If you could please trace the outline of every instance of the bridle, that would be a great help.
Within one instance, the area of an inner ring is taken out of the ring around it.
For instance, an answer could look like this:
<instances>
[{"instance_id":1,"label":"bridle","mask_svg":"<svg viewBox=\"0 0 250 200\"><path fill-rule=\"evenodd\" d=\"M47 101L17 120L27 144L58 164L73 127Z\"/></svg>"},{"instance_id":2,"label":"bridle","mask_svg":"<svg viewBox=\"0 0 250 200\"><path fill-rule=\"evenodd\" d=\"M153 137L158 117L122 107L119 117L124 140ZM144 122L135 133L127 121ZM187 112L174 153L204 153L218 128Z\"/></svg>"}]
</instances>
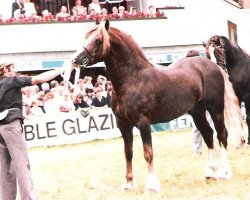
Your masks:
<instances>
[{"instance_id":1,"label":"bridle","mask_svg":"<svg viewBox=\"0 0 250 200\"><path fill-rule=\"evenodd\" d=\"M82 58L81 64L75 64L74 62L77 58L77 57L72 60L72 62L75 66L77 68L82 68L80 67L86 68L92 58L96 56L96 53L98 49L100 46L99 44L94 50L92 53L86 48L88 47L83 46L83 48L87 53L87 57L83 59Z\"/></svg>"}]
</instances>

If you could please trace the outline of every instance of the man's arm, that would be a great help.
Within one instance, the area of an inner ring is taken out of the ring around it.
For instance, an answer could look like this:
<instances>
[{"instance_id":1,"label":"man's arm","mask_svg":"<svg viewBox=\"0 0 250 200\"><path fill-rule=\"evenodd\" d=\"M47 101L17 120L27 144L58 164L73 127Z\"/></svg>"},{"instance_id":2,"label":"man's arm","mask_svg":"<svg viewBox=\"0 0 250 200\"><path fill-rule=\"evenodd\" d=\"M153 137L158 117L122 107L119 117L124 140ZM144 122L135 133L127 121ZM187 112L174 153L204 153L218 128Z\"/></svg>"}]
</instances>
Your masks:
<instances>
[{"instance_id":1,"label":"man's arm","mask_svg":"<svg viewBox=\"0 0 250 200\"><path fill-rule=\"evenodd\" d=\"M31 77L31 81L32 85L42 83L47 82L62 74L62 73L64 70L64 68L59 68L61 69L56 69L49 71L44 72L38 75L34 76ZM72 63L71 68L71 72L74 68L74 65Z\"/></svg>"}]
</instances>

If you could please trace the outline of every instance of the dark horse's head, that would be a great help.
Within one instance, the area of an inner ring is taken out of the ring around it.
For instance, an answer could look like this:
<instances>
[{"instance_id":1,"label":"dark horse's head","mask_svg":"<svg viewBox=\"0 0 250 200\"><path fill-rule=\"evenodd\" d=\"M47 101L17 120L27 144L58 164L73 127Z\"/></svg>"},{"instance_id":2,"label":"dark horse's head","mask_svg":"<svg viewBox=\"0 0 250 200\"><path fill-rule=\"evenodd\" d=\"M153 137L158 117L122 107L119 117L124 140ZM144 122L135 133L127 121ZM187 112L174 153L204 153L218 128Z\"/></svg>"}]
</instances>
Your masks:
<instances>
[{"instance_id":1,"label":"dark horse's head","mask_svg":"<svg viewBox=\"0 0 250 200\"><path fill-rule=\"evenodd\" d=\"M215 35L209 39L207 43L203 43L204 48L205 46L207 58L211 59L212 61L216 63L223 68L226 68L227 60L226 50L231 49L230 41L226 38L227 37L222 36Z\"/></svg>"},{"instance_id":2,"label":"dark horse's head","mask_svg":"<svg viewBox=\"0 0 250 200\"><path fill-rule=\"evenodd\" d=\"M72 61L76 66L80 66L85 67L91 65L92 65L98 62L103 61L104 57L108 54L110 46L108 31L109 27L109 22L108 20L100 22L96 21L96 26L86 33L86 34L80 48L77 50L73 56Z\"/></svg>"}]
</instances>

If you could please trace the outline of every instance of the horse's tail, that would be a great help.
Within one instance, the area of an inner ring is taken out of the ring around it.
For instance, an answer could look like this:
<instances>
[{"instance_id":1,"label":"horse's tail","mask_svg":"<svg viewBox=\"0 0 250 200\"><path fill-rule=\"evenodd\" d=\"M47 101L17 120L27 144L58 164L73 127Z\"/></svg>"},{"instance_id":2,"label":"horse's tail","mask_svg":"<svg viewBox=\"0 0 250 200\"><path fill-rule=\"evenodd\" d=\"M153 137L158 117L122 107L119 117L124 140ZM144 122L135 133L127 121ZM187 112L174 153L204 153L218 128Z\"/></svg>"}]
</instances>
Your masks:
<instances>
[{"instance_id":1,"label":"horse's tail","mask_svg":"<svg viewBox=\"0 0 250 200\"><path fill-rule=\"evenodd\" d=\"M239 105L239 101L236 95L231 82L229 80L228 74L222 69L219 67L223 75L224 79L225 86L224 99L224 111L225 125L227 129L228 133L228 142L233 145L237 147L238 147L242 146L245 142L243 128L242 119L242 115L241 110Z\"/></svg>"}]
</instances>

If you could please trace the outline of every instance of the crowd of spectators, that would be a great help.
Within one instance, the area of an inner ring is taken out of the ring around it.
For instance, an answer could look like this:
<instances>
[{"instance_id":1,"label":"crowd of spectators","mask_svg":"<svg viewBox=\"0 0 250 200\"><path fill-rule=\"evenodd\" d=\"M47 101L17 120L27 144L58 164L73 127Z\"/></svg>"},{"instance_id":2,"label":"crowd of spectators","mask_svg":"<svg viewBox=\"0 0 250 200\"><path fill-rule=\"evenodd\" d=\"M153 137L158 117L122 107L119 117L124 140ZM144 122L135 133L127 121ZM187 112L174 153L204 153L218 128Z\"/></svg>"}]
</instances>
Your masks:
<instances>
[{"instance_id":1,"label":"crowd of spectators","mask_svg":"<svg viewBox=\"0 0 250 200\"><path fill-rule=\"evenodd\" d=\"M35 22L45 22L62 21L67 22L74 21L78 21L93 20L105 18L112 19L122 19L129 18L127 19L150 18L164 17L164 14L156 10L153 6L149 6L148 11L142 12L137 11L136 7L130 7L127 11L124 6L118 6L120 7L113 6L112 11L109 13L107 9L99 4L99 0L93 0L88 6L88 8L84 7L81 0L75 0L75 6L69 10L68 10L67 6L63 5L58 13L54 15L48 10L44 10L41 12L41 16L37 14L36 8L33 2L30 2L30 0L16 0L12 5L12 17L8 19L3 19L0 14L0 23L17 23L24 22L28 23Z\"/></svg>"},{"instance_id":2,"label":"crowd of spectators","mask_svg":"<svg viewBox=\"0 0 250 200\"><path fill-rule=\"evenodd\" d=\"M112 83L106 79L106 77L99 75L94 86L92 83L92 77L86 76L82 79L81 77L74 85L70 82L59 82L54 80L49 83L44 83L39 86L35 85L26 87L22 89L23 99L23 114L26 120L32 117L41 117L45 114L51 113L54 114L60 112L64 112L79 111L85 118L91 109L97 109L106 108L110 107L110 104L112 92Z\"/></svg>"}]
</instances>

